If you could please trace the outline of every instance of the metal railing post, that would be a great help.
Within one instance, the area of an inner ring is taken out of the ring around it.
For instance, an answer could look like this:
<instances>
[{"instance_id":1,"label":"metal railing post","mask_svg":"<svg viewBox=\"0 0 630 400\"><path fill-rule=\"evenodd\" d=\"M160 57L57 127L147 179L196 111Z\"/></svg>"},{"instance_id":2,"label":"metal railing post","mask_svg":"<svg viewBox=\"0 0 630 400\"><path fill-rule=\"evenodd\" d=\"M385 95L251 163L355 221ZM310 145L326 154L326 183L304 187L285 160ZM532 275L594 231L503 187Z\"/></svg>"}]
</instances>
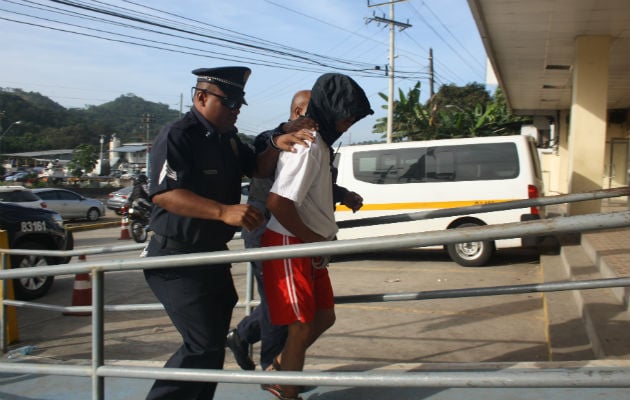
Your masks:
<instances>
[{"instance_id":1,"label":"metal railing post","mask_svg":"<svg viewBox=\"0 0 630 400\"><path fill-rule=\"evenodd\" d=\"M251 314L254 289L254 283L253 285L254 277L253 271L254 267L254 262L247 263L246 278L245 301L245 315L249 316Z\"/></svg>"},{"instance_id":2,"label":"metal railing post","mask_svg":"<svg viewBox=\"0 0 630 400\"><path fill-rule=\"evenodd\" d=\"M1 299L2 303L0 326L0 339L2 354L7 352L6 334L7 324L7 307L4 302L6 295L8 287L8 282L5 278L2 282L2 295ZM5 269L7 264L6 259L9 255L3 251L0 260L0 271Z\"/></svg>"},{"instance_id":3,"label":"metal railing post","mask_svg":"<svg viewBox=\"0 0 630 400\"><path fill-rule=\"evenodd\" d=\"M93 400L104 400L104 377L97 375L98 369L104 365L104 270L93 269L91 274L92 284L92 341L92 396Z\"/></svg>"}]
</instances>

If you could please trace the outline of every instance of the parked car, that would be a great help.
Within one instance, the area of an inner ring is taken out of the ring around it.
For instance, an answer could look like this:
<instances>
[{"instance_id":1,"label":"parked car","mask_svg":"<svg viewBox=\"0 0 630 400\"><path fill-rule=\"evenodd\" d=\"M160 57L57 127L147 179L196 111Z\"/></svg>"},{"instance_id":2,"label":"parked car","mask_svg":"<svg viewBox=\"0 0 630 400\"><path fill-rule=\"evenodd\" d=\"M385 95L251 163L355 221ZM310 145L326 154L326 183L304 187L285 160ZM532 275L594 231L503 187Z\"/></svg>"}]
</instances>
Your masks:
<instances>
[{"instance_id":1,"label":"parked car","mask_svg":"<svg viewBox=\"0 0 630 400\"><path fill-rule=\"evenodd\" d=\"M66 189L50 188L32 189L32 191L46 202L48 208L60 214L65 219L86 219L90 221L95 221L104 216L106 211L103 203L99 200L91 198L87 198L75 192Z\"/></svg>"},{"instance_id":2,"label":"parked car","mask_svg":"<svg viewBox=\"0 0 630 400\"><path fill-rule=\"evenodd\" d=\"M0 203L0 229L8 232L9 247L13 249L58 250L72 250L74 243L72 233L64 228L62 218L58 213L45 209L24 207L14 204ZM47 293L54 281L54 276L35 277L23 278L13 280L16 299L29 300L38 298ZM12 268L21 268L69 263L71 257L49 257L30 255L12 255L11 260Z\"/></svg>"},{"instance_id":3,"label":"parked car","mask_svg":"<svg viewBox=\"0 0 630 400\"><path fill-rule=\"evenodd\" d=\"M16 172L15 174L11 175L5 177L5 181L9 181L18 182L25 181L26 179L30 174L31 173L25 172Z\"/></svg>"},{"instance_id":4,"label":"parked car","mask_svg":"<svg viewBox=\"0 0 630 400\"><path fill-rule=\"evenodd\" d=\"M108 194L108 199L106 203L108 209L112 210L116 212L116 214L121 214L121 209L128 201L128 199L131 194L133 187L131 186L127 186L116 191Z\"/></svg>"},{"instance_id":5,"label":"parked car","mask_svg":"<svg viewBox=\"0 0 630 400\"><path fill-rule=\"evenodd\" d=\"M0 202L20 205L25 207L46 208L48 204L30 190L22 186L13 186L0 186Z\"/></svg>"}]
</instances>

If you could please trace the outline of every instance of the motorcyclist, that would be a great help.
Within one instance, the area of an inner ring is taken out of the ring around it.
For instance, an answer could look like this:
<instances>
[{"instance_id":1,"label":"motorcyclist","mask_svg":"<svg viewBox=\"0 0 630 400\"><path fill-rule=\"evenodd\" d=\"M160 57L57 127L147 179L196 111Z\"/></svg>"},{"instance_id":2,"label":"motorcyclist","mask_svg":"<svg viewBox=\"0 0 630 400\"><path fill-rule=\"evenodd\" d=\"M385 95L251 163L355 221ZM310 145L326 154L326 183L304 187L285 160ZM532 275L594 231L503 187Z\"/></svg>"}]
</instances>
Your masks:
<instances>
[{"instance_id":1,"label":"motorcyclist","mask_svg":"<svg viewBox=\"0 0 630 400\"><path fill-rule=\"evenodd\" d=\"M147 209L151 209L151 204L146 186L148 183L148 179L146 175L140 173L134 180L133 188L130 196L128 200L132 207L137 207L139 206Z\"/></svg>"},{"instance_id":2,"label":"motorcyclist","mask_svg":"<svg viewBox=\"0 0 630 400\"><path fill-rule=\"evenodd\" d=\"M149 225L150 215L153 207L148 195L147 187L148 179L146 175L142 174L134 178L133 188L128 200L129 213L128 215L131 223L130 230L131 235L136 242L141 243L147 239L147 232L150 230Z\"/></svg>"}]
</instances>

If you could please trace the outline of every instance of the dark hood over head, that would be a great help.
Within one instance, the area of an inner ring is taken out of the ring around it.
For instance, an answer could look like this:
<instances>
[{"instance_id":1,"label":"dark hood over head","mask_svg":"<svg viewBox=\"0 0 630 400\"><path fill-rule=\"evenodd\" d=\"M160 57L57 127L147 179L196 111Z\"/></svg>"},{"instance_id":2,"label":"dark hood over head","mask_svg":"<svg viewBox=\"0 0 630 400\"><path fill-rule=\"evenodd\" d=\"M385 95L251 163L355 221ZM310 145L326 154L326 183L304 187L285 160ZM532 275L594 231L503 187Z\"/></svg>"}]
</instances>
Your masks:
<instances>
[{"instance_id":1,"label":"dark hood over head","mask_svg":"<svg viewBox=\"0 0 630 400\"><path fill-rule=\"evenodd\" d=\"M366 116L374 113L367 98L362 88L351 78L345 75L334 73L328 73L319 77L312 88L310 101L307 110L306 115L312 118L318 123L320 134L326 143L330 146L340 137L343 132L336 132L335 125L337 121L353 116L358 121Z\"/></svg>"}]
</instances>

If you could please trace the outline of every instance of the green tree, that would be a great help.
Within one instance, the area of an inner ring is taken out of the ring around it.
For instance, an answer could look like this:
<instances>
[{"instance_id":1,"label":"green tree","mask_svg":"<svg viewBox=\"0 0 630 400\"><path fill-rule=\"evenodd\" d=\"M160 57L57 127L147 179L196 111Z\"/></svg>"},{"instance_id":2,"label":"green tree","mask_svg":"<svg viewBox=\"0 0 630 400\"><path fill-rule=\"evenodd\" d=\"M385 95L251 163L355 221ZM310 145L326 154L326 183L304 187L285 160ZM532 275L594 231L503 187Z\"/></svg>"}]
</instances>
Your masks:
<instances>
[{"instance_id":1,"label":"green tree","mask_svg":"<svg viewBox=\"0 0 630 400\"><path fill-rule=\"evenodd\" d=\"M433 135L433 130L431 127L431 113L427 106L420 103L420 82L417 82L411 90L406 94L399 88L399 101L394 101L393 120L393 129L392 140L395 142L406 140L422 140L431 139ZM378 119L376 124L373 127L373 133L387 133L387 118L383 117ZM379 92L379 96L387 103L388 96ZM387 104L381 106L387 110Z\"/></svg>"},{"instance_id":2,"label":"green tree","mask_svg":"<svg viewBox=\"0 0 630 400\"><path fill-rule=\"evenodd\" d=\"M514 116L509 113L502 91L498 89L492 97L481 84L474 83L461 87L453 85L443 85L436 95L424 104L420 103L420 84L419 82L406 94L399 90L399 100L394 102L393 123L393 141L441 139L445 138L487 136L519 134L521 125L530 119L526 117ZM379 118L373 128L373 133L381 133L386 132L387 118ZM382 98L387 101L387 95L379 93ZM387 110L387 104L382 107Z\"/></svg>"},{"instance_id":3,"label":"green tree","mask_svg":"<svg viewBox=\"0 0 630 400\"><path fill-rule=\"evenodd\" d=\"M81 177L84 172L90 171L95 168L98 157L96 150L93 145L87 144L81 144L74 149L73 154L73 159L69 163L69 167L71 170L72 176L77 177Z\"/></svg>"},{"instance_id":4,"label":"green tree","mask_svg":"<svg viewBox=\"0 0 630 400\"><path fill-rule=\"evenodd\" d=\"M492 99L490 95L483 85L479 83L470 83L464 86L457 86L452 84L441 86L431 102L433 106L437 107L439 109L449 106L456 107L466 110L473 110L478 104L485 108L485 107Z\"/></svg>"},{"instance_id":5,"label":"green tree","mask_svg":"<svg viewBox=\"0 0 630 400\"><path fill-rule=\"evenodd\" d=\"M474 107L463 108L457 105L445 105L439 112L439 130L448 131L452 133L449 137L467 137L508 135L519 134L521 125L531 121L530 117L512 115L509 111L502 90L498 88L488 102L475 104Z\"/></svg>"}]
</instances>

